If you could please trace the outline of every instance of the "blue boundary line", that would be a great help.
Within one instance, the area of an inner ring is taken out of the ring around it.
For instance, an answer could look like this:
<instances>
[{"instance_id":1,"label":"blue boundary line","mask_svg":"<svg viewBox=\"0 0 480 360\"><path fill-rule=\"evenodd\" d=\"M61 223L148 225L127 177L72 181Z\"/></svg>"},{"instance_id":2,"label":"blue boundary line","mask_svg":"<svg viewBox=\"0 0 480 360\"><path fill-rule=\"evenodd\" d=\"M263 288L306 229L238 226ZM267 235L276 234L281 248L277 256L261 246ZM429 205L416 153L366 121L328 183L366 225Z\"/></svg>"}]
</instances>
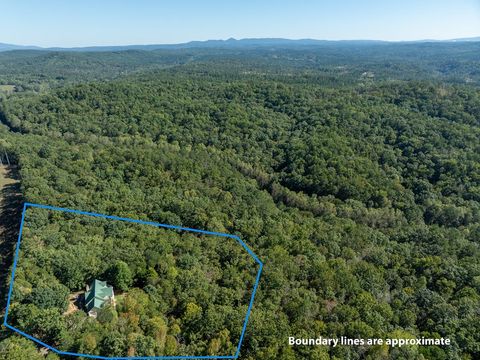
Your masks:
<instances>
[{"instance_id":1,"label":"blue boundary line","mask_svg":"<svg viewBox=\"0 0 480 360\"><path fill-rule=\"evenodd\" d=\"M16 247L6 308L3 325L7 328L41 345L58 354L62 355L77 356L87 358L100 359L133 360L151 360L156 359L160 360L181 359L238 359L253 305L263 268L263 263L243 241L239 236L223 233L196 229L148 221L139 220L128 218L64 208L25 202L23 208L20 229ZM74 353L61 351L22 331L8 324L8 317L13 289L13 287L19 254L20 245L24 226L26 210L29 207L39 208L48 210L64 212L109 219L159 227L189 232L193 232L208 235L231 238L237 241L253 258L260 267L257 273L256 279L250 300L236 352L234 356L178 356L122 357L107 357L94 355Z\"/></svg>"},{"instance_id":2,"label":"blue boundary line","mask_svg":"<svg viewBox=\"0 0 480 360\"><path fill-rule=\"evenodd\" d=\"M5 314L4 321L4 325L8 327L7 320L10 307L11 297L13 290L13 286L15 274L16 271L19 254L20 244L22 236L24 224L25 216L27 205L25 202L23 209L19 233L17 242L16 247L14 260L11 277L8 296L7 300L7 304Z\"/></svg>"}]
</instances>

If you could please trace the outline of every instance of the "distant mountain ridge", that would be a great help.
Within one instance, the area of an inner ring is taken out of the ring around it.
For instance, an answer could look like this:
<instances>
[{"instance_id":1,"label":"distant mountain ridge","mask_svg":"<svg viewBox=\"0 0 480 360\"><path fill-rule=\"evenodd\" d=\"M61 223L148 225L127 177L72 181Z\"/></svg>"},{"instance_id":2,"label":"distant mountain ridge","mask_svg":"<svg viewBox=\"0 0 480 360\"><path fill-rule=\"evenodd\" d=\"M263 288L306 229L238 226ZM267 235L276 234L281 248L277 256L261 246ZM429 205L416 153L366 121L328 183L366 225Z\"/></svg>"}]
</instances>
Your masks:
<instances>
[{"instance_id":1,"label":"distant mountain ridge","mask_svg":"<svg viewBox=\"0 0 480 360\"><path fill-rule=\"evenodd\" d=\"M12 44L0 43L0 51L22 50L43 50L43 48L36 46L28 46L18 45Z\"/></svg>"},{"instance_id":2,"label":"distant mountain ridge","mask_svg":"<svg viewBox=\"0 0 480 360\"><path fill-rule=\"evenodd\" d=\"M462 38L454 39L452 41L460 42L463 41L469 42L472 41L480 41L480 36L476 37L466 38Z\"/></svg>"},{"instance_id":3,"label":"distant mountain ridge","mask_svg":"<svg viewBox=\"0 0 480 360\"><path fill-rule=\"evenodd\" d=\"M480 37L475 37L471 38L465 38L446 40L432 40L400 41L396 42L392 41L374 40L330 40L300 39L296 40L281 38L252 38L238 39L230 38L226 40L218 40L192 41L184 43L174 44L152 44L100 46L74 47L49 47L29 46L0 43L0 51L25 50L64 51L84 51L89 52L112 51L139 50L149 51L161 49L178 49L201 48L242 48L255 47L308 46L316 46L333 44L356 45L404 43L433 42L465 42L480 41Z\"/></svg>"}]
</instances>

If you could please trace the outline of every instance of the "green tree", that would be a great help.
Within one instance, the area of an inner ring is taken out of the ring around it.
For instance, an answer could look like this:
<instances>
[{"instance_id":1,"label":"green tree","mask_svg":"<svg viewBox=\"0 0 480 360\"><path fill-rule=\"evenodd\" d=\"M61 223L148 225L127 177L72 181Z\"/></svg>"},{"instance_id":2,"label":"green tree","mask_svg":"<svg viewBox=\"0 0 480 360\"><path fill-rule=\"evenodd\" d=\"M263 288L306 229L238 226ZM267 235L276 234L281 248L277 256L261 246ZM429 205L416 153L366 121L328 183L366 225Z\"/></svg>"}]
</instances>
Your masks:
<instances>
[{"instance_id":1,"label":"green tree","mask_svg":"<svg viewBox=\"0 0 480 360\"><path fill-rule=\"evenodd\" d=\"M133 283L133 278L131 270L128 265L124 262L119 260L114 263L109 269L107 273L108 278L115 288L123 291L127 291Z\"/></svg>"},{"instance_id":2,"label":"green tree","mask_svg":"<svg viewBox=\"0 0 480 360\"><path fill-rule=\"evenodd\" d=\"M108 333L102 341L101 346L103 356L126 356L127 346L127 341L126 336L118 331L114 330L114 331Z\"/></svg>"},{"instance_id":3,"label":"green tree","mask_svg":"<svg viewBox=\"0 0 480 360\"><path fill-rule=\"evenodd\" d=\"M68 300L69 292L68 288L60 284L54 284L47 287L46 286L34 288L32 292L29 296L27 300L38 307L43 309L54 308L58 308L62 313L66 310L68 306Z\"/></svg>"},{"instance_id":4,"label":"green tree","mask_svg":"<svg viewBox=\"0 0 480 360\"><path fill-rule=\"evenodd\" d=\"M0 341L0 360L43 360L44 358L37 350L33 343L29 340L15 336Z\"/></svg>"}]
</instances>

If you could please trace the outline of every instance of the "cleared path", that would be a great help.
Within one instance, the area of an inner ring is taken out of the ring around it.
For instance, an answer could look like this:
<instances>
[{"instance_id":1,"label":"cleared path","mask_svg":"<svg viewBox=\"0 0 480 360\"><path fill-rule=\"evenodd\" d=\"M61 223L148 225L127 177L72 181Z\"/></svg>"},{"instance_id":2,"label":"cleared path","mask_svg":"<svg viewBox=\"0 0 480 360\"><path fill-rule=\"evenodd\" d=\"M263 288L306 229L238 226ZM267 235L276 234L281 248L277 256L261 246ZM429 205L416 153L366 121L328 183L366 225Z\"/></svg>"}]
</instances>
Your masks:
<instances>
[{"instance_id":1,"label":"cleared path","mask_svg":"<svg viewBox=\"0 0 480 360\"><path fill-rule=\"evenodd\" d=\"M21 216L21 212L23 205L23 199L20 192L20 184L17 169L14 167L9 167L2 165L0 167L0 309L4 309L6 305L6 301L10 270L13 259L15 246L17 239Z\"/></svg>"}]
</instances>

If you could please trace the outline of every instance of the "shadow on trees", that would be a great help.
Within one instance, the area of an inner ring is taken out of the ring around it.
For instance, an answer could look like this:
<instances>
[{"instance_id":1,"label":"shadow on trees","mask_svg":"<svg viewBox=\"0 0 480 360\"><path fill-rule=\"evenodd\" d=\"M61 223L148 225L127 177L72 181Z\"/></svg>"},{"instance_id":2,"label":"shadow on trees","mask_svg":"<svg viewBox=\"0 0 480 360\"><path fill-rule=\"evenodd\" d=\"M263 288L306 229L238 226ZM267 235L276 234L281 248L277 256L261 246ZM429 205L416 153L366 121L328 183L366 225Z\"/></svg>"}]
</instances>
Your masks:
<instances>
[{"instance_id":1,"label":"shadow on trees","mask_svg":"<svg viewBox=\"0 0 480 360\"><path fill-rule=\"evenodd\" d=\"M18 235L23 207L24 199L20 191L20 181L14 183L6 184L0 191L0 199L4 199L0 204L0 267L2 270L0 273L0 308L5 309L7 300L10 272L13 261L16 243L18 239ZM19 180L18 168L11 166L8 170L7 176L12 179Z\"/></svg>"}]
</instances>

